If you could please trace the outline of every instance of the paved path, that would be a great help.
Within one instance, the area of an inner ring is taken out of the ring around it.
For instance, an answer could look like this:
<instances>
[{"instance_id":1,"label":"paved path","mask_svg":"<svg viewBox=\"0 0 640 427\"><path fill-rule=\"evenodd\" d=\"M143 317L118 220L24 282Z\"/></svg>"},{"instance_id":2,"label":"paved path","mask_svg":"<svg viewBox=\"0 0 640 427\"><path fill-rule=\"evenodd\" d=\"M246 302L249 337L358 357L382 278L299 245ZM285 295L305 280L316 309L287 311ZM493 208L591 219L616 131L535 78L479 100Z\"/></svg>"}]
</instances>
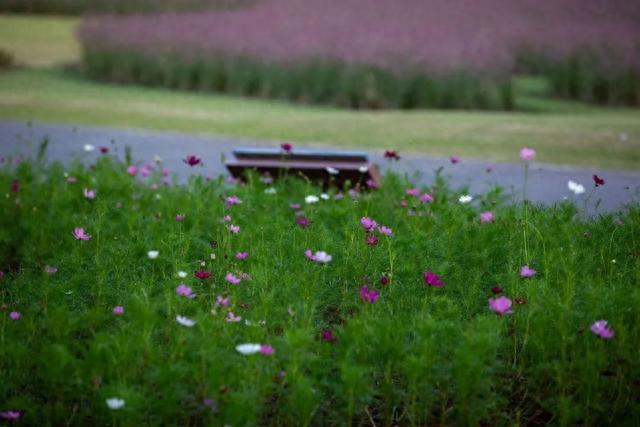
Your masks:
<instances>
[{"instance_id":1,"label":"paved path","mask_svg":"<svg viewBox=\"0 0 640 427\"><path fill-rule=\"evenodd\" d=\"M68 161L76 157L90 159L100 155L98 151L86 154L83 150L84 144L91 144L96 147L109 146L112 152L124 158L124 146L130 145L134 159L150 161L157 155L163 159L167 167L181 179L194 172L215 176L225 172L223 161L231 156L231 150L238 146L278 146L274 143L210 136L199 136L166 132L86 127L74 127L69 125L37 124L29 125L24 122L12 122L0 121L0 157L21 153L28 156L34 155L40 142L46 135L49 139L48 160ZM597 212L618 210L630 203L637 203L640 199L640 171L614 171L532 163L528 184L528 198L537 203L551 204L566 198L576 198L567 188L568 179L584 184L588 194L593 187L592 175L596 173L606 179L606 185L598 190L591 200L593 206L598 199L602 199ZM444 166L444 174L450 177L452 187L457 188L468 185L471 194L478 194L498 184L517 199L521 198L523 181L523 164L495 163L490 173L485 172L490 163L471 159L463 159L460 163L453 165L445 158L412 155L403 157L401 161L390 165L395 169L406 173L414 182L428 184L433 182L434 170ZM180 161L186 154L194 154L203 158L206 168L189 168ZM385 168L388 163L383 160L381 152L370 152L371 159Z\"/></svg>"}]
</instances>

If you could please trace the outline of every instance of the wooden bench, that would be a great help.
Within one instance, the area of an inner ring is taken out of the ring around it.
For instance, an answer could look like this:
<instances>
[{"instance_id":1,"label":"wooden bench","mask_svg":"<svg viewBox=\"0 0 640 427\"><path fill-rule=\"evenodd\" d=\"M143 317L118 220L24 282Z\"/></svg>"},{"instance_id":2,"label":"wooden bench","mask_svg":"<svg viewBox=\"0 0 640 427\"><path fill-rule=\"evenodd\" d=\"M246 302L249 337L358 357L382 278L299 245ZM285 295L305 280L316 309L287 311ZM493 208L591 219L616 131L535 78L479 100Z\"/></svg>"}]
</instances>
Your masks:
<instances>
[{"instance_id":1,"label":"wooden bench","mask_svg":"<svg viewBox=\"0 0 640 427\"><path fill-rule=\"evenodd\" d=\"M303 149L294 149L290 151L274 148L256 148L242 147L233 150L234 159L227 161L225 165L233 177L243 179L246 170L255 170L261 174L267 174L276 179L284 173L290 176L300 174L305 176L313 182L321 181L326 188L331 181L341 188L348 181L354 186L359 185L366 189L365 181L370 180L380 183L382 177L377 167L369 162L366 153L353 151L334 151Z\"/></svg>"}]
</instances>

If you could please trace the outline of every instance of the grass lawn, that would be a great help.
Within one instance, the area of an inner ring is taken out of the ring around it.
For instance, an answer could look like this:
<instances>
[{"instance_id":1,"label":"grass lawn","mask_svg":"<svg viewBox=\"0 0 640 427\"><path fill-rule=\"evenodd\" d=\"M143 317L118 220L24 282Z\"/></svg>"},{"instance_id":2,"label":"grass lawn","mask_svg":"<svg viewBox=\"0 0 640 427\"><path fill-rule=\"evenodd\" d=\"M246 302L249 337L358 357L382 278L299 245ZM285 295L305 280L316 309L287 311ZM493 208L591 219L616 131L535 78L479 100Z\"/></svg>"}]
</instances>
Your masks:
<instances>
[{"instance_id":1,"label":"grass lawn","mask_svg":"<svg viewBox=\"0 0 640 427\"><path fill-rule=\"evenodd\" d=\"M534 80L519 80L517 102L529 112L405 111L364 112L295 105L285 103L206 94L183 93L138 87L124 87L88 81L77 73L49 67L37 69L20 69L0 74L0 119L12 119L204 133L273 140L290 140L299 143L319 143L338 146L361 147L377 150L393 148L405 153L410 152L443 155L454 154L497 161L517 159L513 156L521 146L530 146L538 150L540 160L546 162L616 168L636 169L640 167L640 110L603 108L547 99L544 95L544 86ZM6 17L0 17L0 26L6 33L2 43L28 64L33 50L42 48L41 40L46 37L46 28L55 23L57 28L66 28L67 36L52 46L46 55L50 62L66 62L77 55L78 49L71 36L75 20L53 18L39 19ZM6 23L16 31L4 30ZM620 134L628 137L621 141Z\"/></svg>"},{"instance_id":2,"label":"grass lawn","mask_svg":"<svg viewBox=\"0 0 640 427\"><path fill-rule=\"evenodd\" d=\"M365 194L337 196L335 187L311 204L305 198L322 190L302 180L285 180L270 188L255 178L243 186L194 177L186 186L165 183L157 164L150 177L132 176L126 165L93 152L95 167L6 162L0 168L0 188L8 190L0 200L0 418L20 417L25 425L377 425L585 425L614 426L633 425L640 415L638 340L640 336L640 212L637 208L588 220L568 201L548 209L501 204L499 191L480 195L470 204L459 203L460 191L449 190L443 180L415 194L434 194L432 202L406 194L410 184L390 174L380 189Z\"/></svg>"}]
</instances>

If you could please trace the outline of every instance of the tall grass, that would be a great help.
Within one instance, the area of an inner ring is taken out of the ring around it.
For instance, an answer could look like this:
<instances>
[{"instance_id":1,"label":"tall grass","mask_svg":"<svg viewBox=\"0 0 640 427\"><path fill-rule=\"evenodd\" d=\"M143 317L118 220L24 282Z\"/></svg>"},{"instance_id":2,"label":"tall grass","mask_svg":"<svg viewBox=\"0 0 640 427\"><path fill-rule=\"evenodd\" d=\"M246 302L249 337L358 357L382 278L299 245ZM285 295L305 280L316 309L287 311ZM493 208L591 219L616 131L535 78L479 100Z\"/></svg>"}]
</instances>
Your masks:
<instances>
[{"instance_id":1,"label":"tall grass","mask_svg":"<svg viewBox=\"0 0 640 427\"><path fill-rule=\"evenodd\" d=\"M288 63L270 63L247 57L233 57L226 55L218 55L196 58L185 58L176 54L167 55L149 54L129 50L84 48L84 68L90 76L124 84L135 84L205 92L227 93L246 96L255 96L315 104L337 105L342 107L362 109L399 108L405 109L422 108L440 108L512 110L514 105L513 92L509 79L495 78L485 78L463 69L441 74L426 75L418 70L401 72L390 71L375 66L348 64L338 60L313 60Z\"/></svg>"},{"instance_id":2,"label":"tall grass","mask_svg":"<svg viewBox=\"0 0 640 427\"><path fill-rule=\"evenodd\" d=\"M162 177L159 165L138 165L138 175L107 154L90 167L7 161L0 174L0 186L7 195L0 199L0 298L3 304L0 313L0 412L17 411L25 424L110 425L188 424L193 425L426 425L633 425L640 415L637 346L640 336L640 258L640 211L636 205L623 212L586 220L570 201L547 209L530 205L524 218L520 206L505 205L500 189L477 195L471 205L457 202L462 189L450 189L440 177L427 191L435 196L431 204L404 193L410 183L390 174L380 189L357 195L330 188L330 199L305 205L305 196L322 191L312 183L287 177L271 190L253 175L244 186L195 177L180 186ZM376 246L367 245L360 219L366 215L393 229L392 237L379 233ZM487 304L494 287L514 301L513 314L495 315ZM272 344L275 353L244 356L234 349L240 343ZM606 318L616 334L607 340L590 332L590 324ZM327 251L334 259L326 265L304 258L306 249ZM362 285L381 292L375 303L364 302L359 296ZM425 285L424 271L434 271L445 283L441 288ZM75 227L83 227L93 238L84 242L71 236ZM532 278L519 277L519 269L525 262L538 271ZM176 294L180 282L193 288L194 300ZM191 329L175 322L178 314L197 321ZM244 278L237 286L224 281L228 271ZM480 223L478 213L493 210L494 222ZM110 410L105 399L122 398L123 408ZM312 222L307 229L295 224L296 215L305 215ZM229 310L243 318L240 322L226 322ZM83 196L83 188L98 190L94 200ZM232 206L224 201L233 194L243 201ZM197 279L194 271L210 271L211 278ZM217 296L228 296L229 306L216 304ZM238 234L229 233L228 224L241 226ZM249 251L247 260L236 259L239 251ZM160 252L155 260L147 255L152 249ZM115 306L123 306L124 314L113 314ZM9 312L20 312L19 320L11 320ZM529 231L523 241L524 220Z\"/></svg>"}]
</instances>

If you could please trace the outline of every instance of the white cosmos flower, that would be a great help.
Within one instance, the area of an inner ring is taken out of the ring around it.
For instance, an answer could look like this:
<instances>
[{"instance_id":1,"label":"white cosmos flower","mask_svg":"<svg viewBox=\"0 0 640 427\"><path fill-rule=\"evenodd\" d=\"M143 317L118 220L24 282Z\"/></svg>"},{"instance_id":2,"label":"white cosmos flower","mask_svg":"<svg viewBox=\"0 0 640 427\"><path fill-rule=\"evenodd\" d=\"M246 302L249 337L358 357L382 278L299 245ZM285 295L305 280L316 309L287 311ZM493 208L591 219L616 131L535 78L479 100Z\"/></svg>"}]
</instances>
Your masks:
<instances>
[{"instance_id":1,"label":"white cosmos flower","mask_svg":"<svg viewBox=\"0 0 640 427\"><path fill-rule=\"evenodd\" d=\"M95 147L93 145L89 144L85 144L84 147L84 151L87 152L91 152L95 150Z\"/></svg>"},{"instance_id":2,"label":"white cosmos flower","mask_svg":"<svg viewBox=\"0 0 640 427\"><path fill-rule=\"evenodd\" d=\"M250 343L246 343L244 344L240 344L235 347L238 352L244 355L249 355L259 353L261 349L261 345L259 344Z\"/></svg>"},{"instance_id":3,"label":"white cosmos flower","mask_svg":"<svg viewBox=\"0 0 640 427\"><path fill-rule=\"evenodd\" d=\"M188 272L182 271L178 271L177 274L178 277L181 278L186 278L188 274L186 273Z\"/></svg>"},{"instance_id":4,"label":"white cosmos flower","mask_svg":"<svg viewBox=\"0 0 640 427\"><path fill-rule=\"evenodd\" d=\"M329 200L330 198L330 196L328 194L324 193L322 194L321 194L320 198L324 200Z\"/></svg>"},{"instance_id":5,"label":"white cosmos flower","mask_svg":"<svg viewBox=\"0 0 640 427\"><path fill-rule=\"evenodd\" d=\"M184 316L182 316L178 315L177 317L176 315L176 321L180 324L187 327L193 327L196 323L197 322Z\"/></svg>"},{"instance_id":6,"label":"white cosmos flower","mask_svg":"<svg viewBox=\"0 0 640 427\"><path fill-rule=\"evenodd\" d=\"M110 398L106 399L106 403L109 408L113 410L118 410L124 407L126 402L122 399L115 397Z\"/></svg>"},{"instance_id":7,"label":"white cosmos flower","mask_svg":"<svg viewBox=\"0 0 640 427\"><path fill-rule=\"evenodd\" d=\"M327 166L325 169L327 172L328 173L332 175L337 175L339 174L339 170L330 166Z\"/></svg>"},{"instance_id":8,"label":"white cosmos flower","mask_svg":"<svg viewBox=\"0 0 640 427\"><path fill-rule=\"evenodd\" d=\"M150 251L149 250L147 254L150 259L156 259L159 255L159 251L153 250Z\"/></svg>"},{"instance_id":9,"label":"white cosmos flower","mask_svg":"<svg viewBox=\"0 0 640 427\"><path fill-rule=\"evenodd\" d=\"M266 189L265 188L264 193L269 194L276 194L277 190L273 187L270 187Z\"/></svg>"},{"instance_id":10,"label":"white cosmos flower","mask_svg":"<svg viewBox=\"0 0 640 427\"><path fill-rule=\"evenodd\" d=\"M362 167L358 167L360 168L358 169L360 173L367 173L368 171L368 167L366 166L360 166Z\"/></svg>"},{"instance_id":11,"label":"white cosmos flower","mask_svg":"<svg viewBox=\"0 0 640 427\"><path fill-rule=\"evenodd\" d=\"M470 195L461 195L458 200L459 200L459 202L463 204L467 204L471 202L473 199L474 198Z\"/></svg>"},{"instance_id":12,"label":"white cosmos flower","mask_svg":"<svg viewBox=\"0 0 640 427\"><path fill-rule=\"evenodd\" d=\"M310 195L305 197L305 201L307 204L311 204L316 203L320 200L319 199L317 196L313 195Z\"/></svg>"},{"instance_id":13,"label":"white cosmos flower","mask_svg":"<svg viewBox=\"0 0 640 427\"><path fill-rule=\"evenodd\" d=\"M579 195L585 192L585 187L580 184L570 180L567 184L568 189L574 193L574 194Z\"/></svg>"},{"instance_id":14,"label":"white cosmos flower","mask_svg":"<svg viewBox=\"0 0 640 427\"><path fill-rule=\"evenodd\" d=\"M324 251L317 251L314 255L314 260L317 262L326 264L327 263L331 262L332 258L333 257L326 252Z\"/></svg>"}]
</instances>

